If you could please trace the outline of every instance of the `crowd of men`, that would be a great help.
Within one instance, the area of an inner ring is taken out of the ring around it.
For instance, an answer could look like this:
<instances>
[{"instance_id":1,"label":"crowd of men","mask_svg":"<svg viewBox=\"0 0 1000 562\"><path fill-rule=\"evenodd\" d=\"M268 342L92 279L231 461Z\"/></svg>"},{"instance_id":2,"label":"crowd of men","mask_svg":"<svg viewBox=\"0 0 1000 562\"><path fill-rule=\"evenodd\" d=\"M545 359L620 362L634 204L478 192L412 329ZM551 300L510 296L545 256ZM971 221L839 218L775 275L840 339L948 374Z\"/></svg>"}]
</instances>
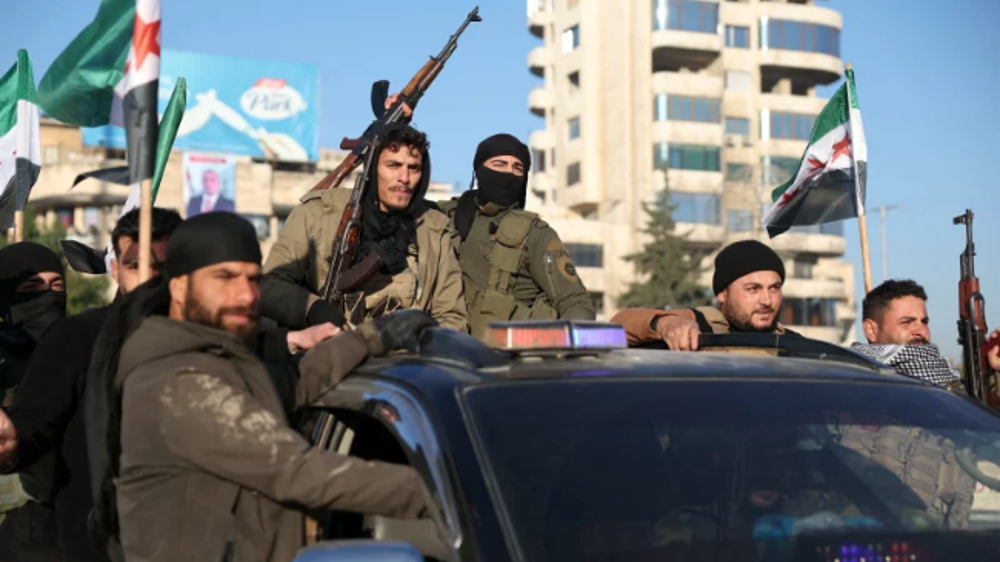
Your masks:
<instances>
[{"instance_id":1,"label":"crowd of men","mask_svg":"<svg viewBox=\"0 0 1000 562\"><path fill-rule=\"evenodd\" d=\"M170 209L153 209L152 280L139 284L139 212L123 215L112 233L112 274L119 291L112 304L66 317L66 279L60 257L43 246L26 241L0 248L0 386L5 406L0 412L0 473L24 500L0 522L0 560L290 560L301 545L304 510L335 509L408 518L428 517L430 501L416 471L407 466L367 461L314 448L292 426L297 414L368 358L403 349L413 351L423 330L436 325L481 337L488 322L515 319L595 319L594 307L557 232L525 207L530 157L527 147L511 135L495 135L481 142L473 159L474 185L458 199L433 203L424 198L430 178L430 148L426 135L408 125L394 125L382 136L363 201L359 258L377 253L381 266L336 305L319 296L349 192L343 189L309 192L291 214L265 262L252 225L233 213L211 212L184 219ZM752 332L795 333L778 323L785 272L782 258L760 241L739 241L717 255L712 287L719 307L623 310L611 320L624 326L631 346L663 340L671 350L696 351L703 333ZM851 347L895 366L901 373L952 386L958 378L931 343L924 290L911 281L887 281L865 297L863 325L867 341ZM996 349L989 358L1000 369Z\"/></svg>"}]
</instances>

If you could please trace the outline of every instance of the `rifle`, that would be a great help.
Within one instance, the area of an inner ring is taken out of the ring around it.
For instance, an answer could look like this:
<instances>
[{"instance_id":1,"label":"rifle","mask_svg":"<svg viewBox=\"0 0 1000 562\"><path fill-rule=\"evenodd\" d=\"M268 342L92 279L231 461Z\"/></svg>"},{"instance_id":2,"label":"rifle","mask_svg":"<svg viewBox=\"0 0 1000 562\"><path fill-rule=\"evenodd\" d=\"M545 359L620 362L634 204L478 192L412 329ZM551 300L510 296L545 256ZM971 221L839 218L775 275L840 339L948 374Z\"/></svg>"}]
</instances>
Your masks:
<instances>
[{"instance_id":1,"label":"rifle","mask_svg":"<svg viewBox=\"0 0 1000 562\"><path fill-rule=\"evenodd\" d=\"M373 83L371 94L371 106L376 118L358 139L343 138L340 145L341 149L351 151L348 157L309 191L319 191L338 187L353 170L363 163L364 167L355 184L352 195L339 224L329 268L321 293L322 298L338 306L342 304L345 292L363 282L375 272L381 264L378 254L369 255L345 272L344 267L354 263L360 233L362 197L370 176L373 162L377 162L376 148L385 126L406 120L403 108L404 104L413 109L444 67L447 61L457 48L457 40L470 23L482 21L476 6L469 14L456 33L452 35L437 57L432 57L413 77L389 108L385 108L389 90L389 81L383 80Z\"/></svg>"},{"instance_id":2,"label":"rifle","mask_svg":"<svg viewBox=\"0 0 1000 562\"><path fill-rule=\"evenodd\" d=\"M965 375L964 385L968 395L978 401L993 407L1000 406L1000 396L996 395L994 375L988 363L987 354L994 344L985 340L989 333L985 317L985 300L980 291L979 281L974 272L975 248L973 238L973 213L967 209L965 213L953 219L953 224L957 225L964 224L966 229L966 246L960 257L961 277L959 283L959 342L963 349L963 367Z\"/></svg>"}]
</instances>

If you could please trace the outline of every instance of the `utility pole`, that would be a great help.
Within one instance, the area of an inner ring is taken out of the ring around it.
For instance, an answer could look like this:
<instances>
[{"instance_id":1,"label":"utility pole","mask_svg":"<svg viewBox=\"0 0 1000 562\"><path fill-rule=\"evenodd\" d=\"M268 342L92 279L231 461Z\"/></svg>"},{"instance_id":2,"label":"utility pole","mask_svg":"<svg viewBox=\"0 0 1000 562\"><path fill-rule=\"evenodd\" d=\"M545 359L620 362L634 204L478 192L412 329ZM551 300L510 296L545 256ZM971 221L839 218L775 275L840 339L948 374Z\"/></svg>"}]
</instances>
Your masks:
<instances>
[{"instance_id":1,"label":"utility pole","mask_svg":"<svg viewBox=\"0 0 1000 562\"><path fill-rule=\"evenodd\" d=\"M887 211L901 208L901 205L883 205L879 207L880 215L881 241L882 282L888 280L887 242L886 231Z\"/></svg>"}]
</instances>

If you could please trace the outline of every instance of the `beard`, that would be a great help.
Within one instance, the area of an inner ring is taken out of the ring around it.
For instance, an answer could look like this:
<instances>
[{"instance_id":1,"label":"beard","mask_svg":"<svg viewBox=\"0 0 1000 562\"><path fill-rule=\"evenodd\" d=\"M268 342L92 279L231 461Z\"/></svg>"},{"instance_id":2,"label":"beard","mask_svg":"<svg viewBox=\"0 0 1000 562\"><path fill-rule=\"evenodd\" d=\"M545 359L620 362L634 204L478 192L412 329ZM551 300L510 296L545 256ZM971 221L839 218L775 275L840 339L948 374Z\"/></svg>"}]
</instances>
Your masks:
<instances>
[{"instance_id":1,"label":"beard","mask_svg":"<svg viewBox=\"0 0 1000 562\"><path fill-rule=\"evenodd\" d=\"M744 312L731 307L728 302L721 304L720 310L728 322L731 332L760 333L765 333L772 332L776 329L778 322L777 311L768 306L759 306L749 312ZM772 321L766 326L760 327L753 325L753 313L767 313L772 313Z\"/></svg>"},{"instance_id":2,"label":"beard","mask_svg":"<svg viewBox=\"0 0 1000 562\"><path fill-rule=\"evenodd\" d=\"M197 298L189 285L184 312L184 316L186 321L220 329L233 334L245 342L251 342L256 334L259 314L256 308L244 306L230 307L223 307L213 311ZM251 320L244 324L231 325L226 323L225 316L232 314L245 315Z\"/></svg>"}]
</instances>

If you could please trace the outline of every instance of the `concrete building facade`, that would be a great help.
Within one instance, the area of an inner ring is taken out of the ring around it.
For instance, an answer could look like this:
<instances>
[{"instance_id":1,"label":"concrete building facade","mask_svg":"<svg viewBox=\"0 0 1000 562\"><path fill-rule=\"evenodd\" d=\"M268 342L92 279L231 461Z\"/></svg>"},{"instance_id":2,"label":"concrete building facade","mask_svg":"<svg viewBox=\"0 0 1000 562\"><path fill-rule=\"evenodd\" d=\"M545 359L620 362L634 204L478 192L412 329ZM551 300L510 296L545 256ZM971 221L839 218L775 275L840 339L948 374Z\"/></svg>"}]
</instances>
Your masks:
<instances>
[{"instance_id":1,"label":"concrete building facade","mask_svg":"<svg viewBox=\"0 0 1000 562\"><path fill-rule=\"evenodd\" d=\"M795 229L770 241L760 224L770 191L788 178L803 153L815 118L827 101L816 96L816 86L835 83L844 71L839 49L841 14L808 0L528 0L528 31L542 42L527 54L528 69L542 80L528 95L529 110L543 121L529 139L533 157L529 208L537 210L559 230L605 318L617 311L616 300L635 279L632 267L622 258L642 248L647 217L642 203L656 201L667 184L679 232L689 232L688 244L713 251L732 241L756 237L770 244L785 259L787 272L781 321L812 337L835 342L852 341L856 314L853 296L854 267L844 259L843 223ZM710 270L703 281L710 287Z\"/></svg>"}]
</instances>

